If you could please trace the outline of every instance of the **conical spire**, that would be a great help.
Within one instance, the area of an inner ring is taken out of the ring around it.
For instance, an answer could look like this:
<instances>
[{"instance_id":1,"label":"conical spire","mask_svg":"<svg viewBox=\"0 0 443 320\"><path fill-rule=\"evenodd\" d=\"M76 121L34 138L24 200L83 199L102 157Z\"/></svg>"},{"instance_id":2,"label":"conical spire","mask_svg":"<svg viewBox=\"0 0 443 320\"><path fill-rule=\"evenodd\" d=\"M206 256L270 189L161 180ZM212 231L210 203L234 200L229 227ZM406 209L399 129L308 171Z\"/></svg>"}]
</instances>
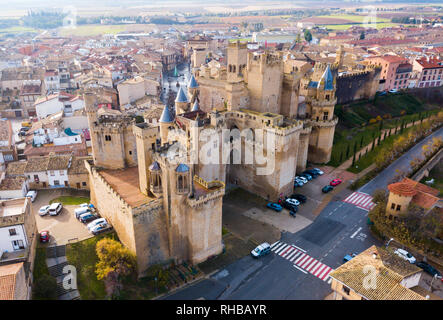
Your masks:
<instances>
[{"instance_id":1,"label":"conical spire","mask_svg":"<svg viewBox=\"0 0 443 320\"><path fill-rule=\"evenodd\" d=\"M199 109L199 105L197 99L196 99L193 106L191 111L194 112L194 111L198 111Z\"/></svg>"},{"instance_id":2,"label":"conical spire","mask_svg":"<svg viewBox=\"0 0 443 320\"><path fill-rule=\"evenodd\" d=\"M325 71L322 76L319 82L318 83L318 88L322 88L321 87L324 82L324 90L334 90L333 79L332 72L331 72L329 64L328 64Z\"/></svg>"},{"instance_id":3,"label":"conical spire","mask_svg":"<svg viewBox=\"0 0 443 320\"><path fill-rule=\"evenodd\" d=\"M198 84L194 76L195 75L192 75L188 84L188 88L192 89L197 88L198 88Z\"/></svg>"},{"instance_id":4,"label":"conical spire","mask_svg":"<svg viewBox=\"0 0 443 320\"><path fill-rule=\"evenodd\" d=\"M176 97L175 102L183 103L187 103L188 101L188 99L183 89L181 88L183 87L180 87Z\"/></svg>"},{"instance_id":5,"label":"conical spire","mask_svg":"<svg viewBox=\"0 0 443 320\"><path fill-rule=\"evenodd\" d=\"M163 110L162 114L159 120L160 123L169 123L173 122L174 119L169 110L167 106L165 106Z\"/></svg>"}]
</instances>

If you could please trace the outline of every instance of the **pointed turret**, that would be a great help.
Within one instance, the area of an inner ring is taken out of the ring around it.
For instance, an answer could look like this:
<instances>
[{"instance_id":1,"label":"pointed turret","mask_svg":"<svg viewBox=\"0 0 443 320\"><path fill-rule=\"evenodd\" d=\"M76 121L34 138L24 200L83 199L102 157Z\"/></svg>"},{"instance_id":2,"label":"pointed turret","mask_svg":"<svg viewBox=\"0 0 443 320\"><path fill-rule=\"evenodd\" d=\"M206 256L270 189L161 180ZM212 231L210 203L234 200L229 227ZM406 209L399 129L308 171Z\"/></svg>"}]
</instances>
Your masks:
<instances>
[{"instance_id":1,"label":"pointed turret","mask_svg":"<svg viewBox=\"0 0 443 320\"><path fill-rule=\"evenodd\" d=\"M181 86L180 87L175 100L175 109L177 114L188 112L189 108L189 102L188 98L185 93Z\"/></svg>"},{"instance_id":2,"label":"pointed turret","mask_svg":"<svg viewBox=\"0 0 443 320\"><path fill-rule=\"evenodd\" d=\"M160 135L161 143L162 145L168 142L167 138L168 139L169 128L171 124L174 120L174 118L169 109L166 105L159 120L160 126Z\"/></svg>"},{"instance_id":3,"label":"pointed turret","mask_svg":"<svg viewBox=\"0 0 443 320\"><path fill-rule=\"evenodd\" d=\"M328 64L318 84L317 88L320 89L327 90L331 91L334 90L334 80L329 64Z\"/></svg>"},{"instance_id":4,"label":"pointed turret","mask_svg":"<svg viewBox=\"0 0 443 320\"><path fill-rule=\"evenodd\" d=\"M200 110L199 109L199 105L197 100L196 99L191 110L192 112Z\"/></svg>"},{"instance_id":5,"label":"pointed turret","mask_svg":"<svg viewBox=\"0 0 443 320\"><path fill-rule=\"evenodd\" d=\"M189 81L188 86L189 89L195 89L199 87L199 86L194 76L195 75L192 75Z\"/></svg>"},{"instance_id":6,"label":"pointed turret","mask_svg":"<svg viewBox=\"0 0 443 320\"><path fill-rule=\"evenodd\" d=\"M163 111L159 120L160 123L170 123L174 121L174 118L169 110L170 109L166 106L165 106Z\"/></svg>"}]
</instances>

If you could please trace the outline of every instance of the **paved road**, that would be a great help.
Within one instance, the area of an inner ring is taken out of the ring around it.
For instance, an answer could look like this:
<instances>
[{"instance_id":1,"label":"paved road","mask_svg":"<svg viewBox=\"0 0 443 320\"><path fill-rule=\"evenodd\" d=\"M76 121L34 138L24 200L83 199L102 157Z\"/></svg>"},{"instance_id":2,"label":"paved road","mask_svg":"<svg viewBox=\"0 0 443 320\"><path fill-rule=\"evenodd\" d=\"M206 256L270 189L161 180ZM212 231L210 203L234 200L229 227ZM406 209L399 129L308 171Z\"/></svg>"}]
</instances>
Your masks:
<instances>
[{"instance_id":1,"label":"paved road","mask_svg":"<svg viewBox=\"0 0 443 320\"><path fill-rule=\"evenodd\" d=\"M235 262L211 277L181 290L165 298L168 299L230 299L234 300L251 299L307 299L312 300L323 299L331 291L327 276L323 280L304 270L293 266L299 257L292 262L280 256L286 249L277 254L273 253L257 261L248 256ZM306 228L296 233L283 233L280 241L286 244L293 245L303 250L296 254L308 255L306 259L314 261L326 270L327 266L334 269L341 265L344 255L352 253L360 253L372 245L383 245L372 237L366 224L368 212L351 204L342 201L353 192L345 190L333 198L313 223ZM443 137L443 127L411 149L358 191L371 194L375 190L379 188L386 188L387 184L396 174L397 170L410 170L409 161L421 153L421 147L431 139L437 136Z\"/></svg>"}]
</instances>

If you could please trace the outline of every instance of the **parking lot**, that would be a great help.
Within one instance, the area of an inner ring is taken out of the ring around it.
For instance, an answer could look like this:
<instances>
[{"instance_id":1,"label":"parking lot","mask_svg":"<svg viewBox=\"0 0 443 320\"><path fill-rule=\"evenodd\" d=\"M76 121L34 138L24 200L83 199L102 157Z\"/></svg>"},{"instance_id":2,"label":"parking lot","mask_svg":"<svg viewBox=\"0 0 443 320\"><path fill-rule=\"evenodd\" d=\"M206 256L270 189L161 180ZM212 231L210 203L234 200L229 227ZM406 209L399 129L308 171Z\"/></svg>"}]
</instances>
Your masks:
<instances>
[{"instance_id":1,"label":"parking lot","mask_svg":"<svg viewBox=\"0 0 443 320\"><path fill-rule=\"evenodd\" d=\"M74 209L79 206L73 205L68 205L64 206L60 214L56 216L52 216L48 215L44 216L39 216L38 211L42 206L49 204L49 201L63 195L70 195L69 190L63 190L59 189L57 190L39 190L36 200L32 204L32 210L35 216L38 232L45 230L49 231L50 235L50 243L51 245L55 244L60 245L83 240L93 236L87 229L86 225L77 220L74 215Z\"/></svg>"},{"instance_id":2,"label":"parking lot","mask_svg":"<svg viewBox=\"0 0 443 320\"><path fill-rule=\"evenodd\" d=\"M337 189L326 194L321 191L324 186L328 185L330 181L336 178L343 180L342 184L345 184L355 176L350 172L341 173L334 171L332 167L320 167L324 174L310 181L301 187L295 188L293 192L305 195L307 197L307 201L299 206L297 213L295 218L290 215L287 209L277 212L266 207L267 202L263 199L248 193L242 190L235 190L225 198L223 205L223 223L226 228L245 238L253 238L260 242L267 241L274 241L279 239L273 230L284 231L294 233L310 225L315 219L322 205L332 200L337 192ZM251 223L251 219L257 221L257 224ZM270 199L275 202L279 199Z\"/></svg>"}]
</instances>

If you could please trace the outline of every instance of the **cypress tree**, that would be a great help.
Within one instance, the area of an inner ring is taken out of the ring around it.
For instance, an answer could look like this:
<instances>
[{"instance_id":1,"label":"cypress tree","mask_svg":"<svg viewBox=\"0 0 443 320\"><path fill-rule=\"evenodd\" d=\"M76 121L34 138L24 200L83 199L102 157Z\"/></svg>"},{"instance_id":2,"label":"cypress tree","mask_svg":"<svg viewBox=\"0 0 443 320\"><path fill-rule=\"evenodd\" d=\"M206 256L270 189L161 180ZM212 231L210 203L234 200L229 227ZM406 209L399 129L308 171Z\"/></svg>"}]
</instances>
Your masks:
<instances>
[{"instance_id":1,"label":"cypress tree","mask_svg":"<svg viewBox=\"0 0 443 320\"><path fill-rule=\"evenodd\" d=\"M348 159L349 155L350 147L349 143L347 146L346 155L346 159Z\"/></svg>"},{"instance_id":2,"label":"cypress tree","mask_svg":"<svg viewBox=\"0 0 443 320\"><path fill-rule=\"evenodd\" d=\"M362 148L364 140L364 136L362 135L360 143L360 150Z\"/></svg>"}]
</instances>

